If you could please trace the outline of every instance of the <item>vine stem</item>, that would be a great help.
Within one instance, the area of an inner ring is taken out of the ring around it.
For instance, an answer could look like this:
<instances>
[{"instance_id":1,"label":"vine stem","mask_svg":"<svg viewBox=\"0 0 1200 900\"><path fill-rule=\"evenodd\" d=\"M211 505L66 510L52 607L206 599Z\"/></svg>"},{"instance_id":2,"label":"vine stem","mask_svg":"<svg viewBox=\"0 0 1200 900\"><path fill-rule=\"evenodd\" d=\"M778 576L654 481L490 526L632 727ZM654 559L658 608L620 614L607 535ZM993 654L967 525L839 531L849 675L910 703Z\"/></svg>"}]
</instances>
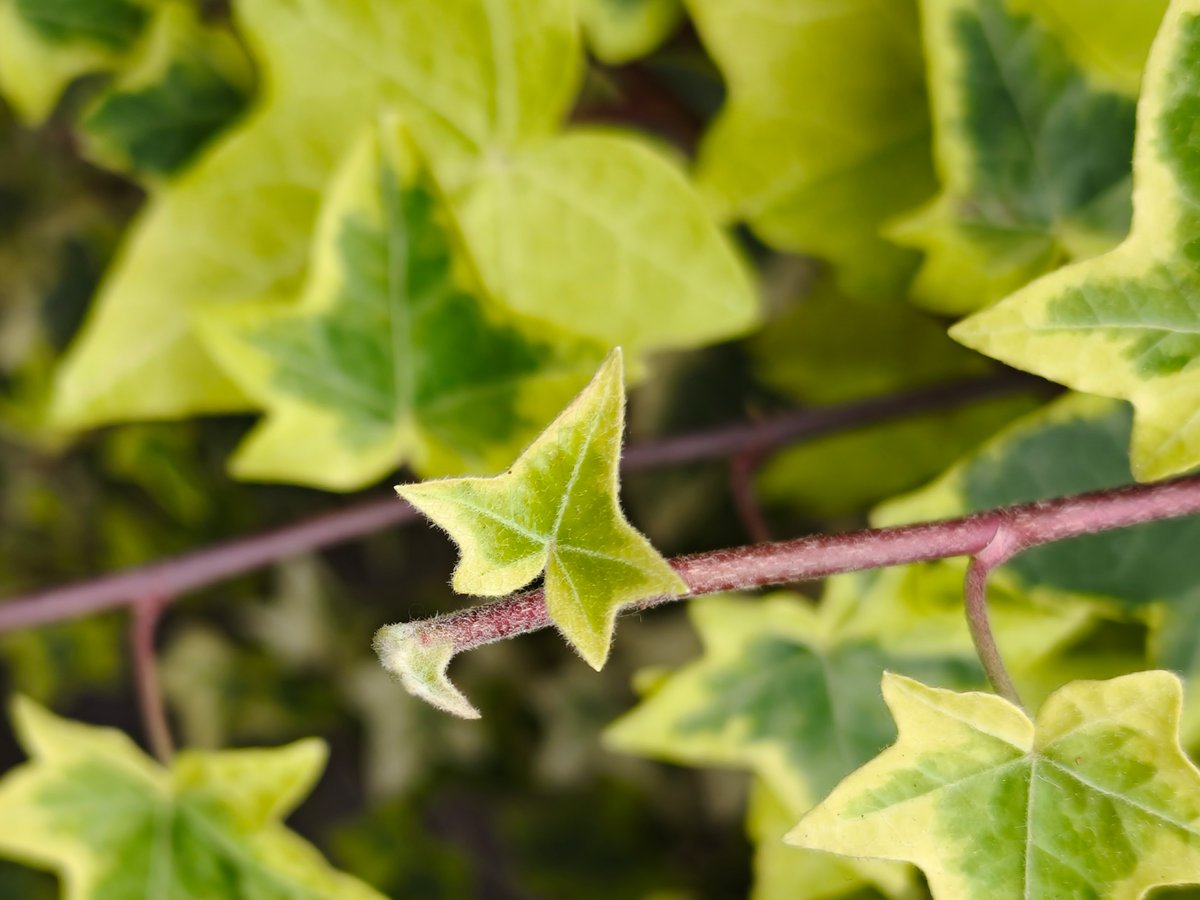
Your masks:
<instances>
[{"instance_id":1,"label":"vine stem","mask_svg":"<svg viewBox=\"0 0 1200 900\"><path fill-rule=\"evenodd\" d=\"M760 466L761 454L753 451L745 451L729 458L730 489L735 508L748 536L755 542L769 542L772 538L770 527L755 489L755 477Z\"/></svg>"},{"instance_id":2,"label":"vine stem","mask_svg":"<svg viewBox=\"0 0 1200 900\"><path fill-rule=\"evenodd\" d=\"M965 578L964 595L967 624L980 662L991 684L998 694L1018 706L1023 706L1017 689L1006 669L991 627L987 601L987 580L991 571L1013 557L1023 549L1023 541L1002 519L995 534L988 544L971 558Z\"/></svg>"},{"instance_id":3,"label":"vine stem","mask_svg":"<svg viewBox=\"0 0 1200 900\"><path fill-rule=\"evenodd\" d=\"M170 597L149 596L135 603L132 608L131 635L132 652L139 707L147 740L154 755L164 765L169 763L175 752L159 678L154 645L158 622L164 609L170 602Z\"/></svg>"},{"instance_id":4,"label":"vine stem","mask_svg":"<svg viewBox=\"0 0 1200 900\"><path fill-rule=\"evenodd\" d=\"M956 519L830 535L816 535L784 542L758 544L675 558L669 562L689 587L687 594L641 600L622 611L633 611L697 595L811 580L843 573L959 556L973 557L966 579L969 625L988 675L997 691L1018 702L990 629L986 607L986 578L991 569L1023 550L1079 536L1155 521L1200 513L1200 476L1188 476L1168 481L1113 489L991 510ZM453 654L552 625L541 589L534 589L479 606L407 625L420 644L449 646Z\"/></svg>"},{"instance_id":5,"label":"vine stem","mask_svg":"<svg viewBox=\"0 0 1200 900\"><path fill-rule=\"evenodd\" d=\"M0 633L44 625L134 604L146 596L174 598L281 560L413 521L419 517L413 508L389 495L353 504L346 508L263 533L238 538L166 560L6 600L0 600ZM722 459L749 450L761 452L874 423L957 406L1048 384L1018 373L1005 373L998 376L917 389L841 406L792 411L753 423L730 425L633 445L623 454L622 467L625 472Z\"/></svg>"}]
</instances>

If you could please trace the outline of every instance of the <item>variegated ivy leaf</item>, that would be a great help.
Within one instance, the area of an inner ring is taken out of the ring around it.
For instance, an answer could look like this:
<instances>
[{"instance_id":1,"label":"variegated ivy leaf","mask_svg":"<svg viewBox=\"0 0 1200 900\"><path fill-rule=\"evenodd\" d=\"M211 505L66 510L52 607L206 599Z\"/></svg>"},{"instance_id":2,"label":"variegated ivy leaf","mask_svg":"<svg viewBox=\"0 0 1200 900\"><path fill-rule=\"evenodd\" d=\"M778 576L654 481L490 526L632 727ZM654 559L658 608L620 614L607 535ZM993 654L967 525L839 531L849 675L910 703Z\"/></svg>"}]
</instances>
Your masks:
<instances>
[{"instance_id":1,"label":"variegated ivy leaf","mask_svg":"<svg viewBox=\"0 0 1200 900\"><path fill-rule=\"evenodd\" d=\"M0 0L0 90L20 119L35 124L49 115L65 87L78 76L119 66L135 49L151 16L150 7L141 0Z\"/></svg>"},{"instance_id":2,"label":"variegated ivy leaf","mask_svg":"<svg viewBox=\"0 0 1200 900\"><path fill-rule=\"evenodd\" d=\"M638 600L686 593L687 585L622 514L618 499L618 468L624 422L624 392L622 355L615 349L587 387L503 474L490 478L455 478L398 486L398 493L450 534L462 553L451 583L458 592L487 596L505 595L525 585L544 572L545 604L555 624L590 665L601 669L607 657L618 611L622 606ZM448 655L429 669L436 676L443 676Z\"/></svg>"},{"instance_id":3,"label":"variegated ivy leaf","mask_svg":"<svg viewBox=\"0 0 1200 900\"><path fill-rule=\"evenodd\" d=\"M1200 161L1191 128L1200 106L1200 0L1175 0L1166 16L1149 61L1138 111L1138 131L1134 165L1136 186L1133 228L1128 238L1114 251L1043 277L1001 303L958 324L951 333L956 339L989 355L1085 391L1131 400L1136 409L1132 446L1133 473L1140 479L1159 478L1200 464L1200 338L1196 338L1200 276L1195 250L1200 225L1194 202L1200 187Z\"/></svg>"},{"instance_id":4,"label":"variegated ivy leaf","mask_svg":"<svg viewBox=\"0 0 1200 900\"><path fill-rule=\"evenodd\" d=\"M252 75L249 59L229 32L200 24L195 9L188 3L165 2L160 5L148 33L113 83L92 101L83 117L82 128L88 155L105 166L154 177L173 173L184 166L204 145L241 112L247 101Z\"/></svg>"},{"instance_id":5,"label":"variegated ivy leaf","mask_svg":"<svg viewBox=\"0 0 1200 900\"><path fill-rule=\"evenodd\" d=\"M239 448L230 465L238 477L298 482L341 491L368 485L406 462L423 475L500 470L585 383L603 353L598 346L561 337L545 326L529 327L497 308L481 288L440 191L404 129L394 118L384 118L359 142L339 172L320 218L313 251L313 268L299 304L242 304L210 311L202 331L210 350L240 387L267 411L266 419Z\"/></svg>"},{"instance_id":6,"label":"variegated ivy leaf","mask_svg":"<svg viewBox=\"0 0 1200 900\"><path fill-rule=\"evenodd\" d=\"M106 278L59 375L54 409L59 423L77 428L106 421L169 417L247 407L250 398L219 369L193 330L193 311L218 302L294 296L304 272L323 189L349 145L384 109L398 109L426 150L449 172L458 174L487 148L508 151L523 140L549 133L574 94L579 58L571 0L545 2L452 0L434 5L368 0L331 4L321 0L243 0L234 4L235 19L257 62L261 81L254 109L181 176L156 193L127 239L125 249ZM510 53L511 65L498 69L491 61L498 45Z\"/></svg>"},{"instance_id":7,"label":"variegated ivy leaf","mask_svg":"<svg viewBox=\"0 0 1200 900\"><path fill-rule=\"evenodd\" d=\"M756 778L751 787L746 820L747 835L754 845L752 900L829 900L846 896L855 900L873 900L880 897L915 897L911 868L890 863L848 859L829 854L810 852L785 844L782 839L794 824L797 816L771 790L763 780Z\"/></svg>"},{"instance_id":8,"label":"variegated ivy leaf","mask_svg":"<svg viewBox=\"0 0 1200 900\"><path fill-rule=\"evenodd\" d=\"M281 821L312 787L327 755L323 743L307 739L284 747L207 753L183 752L166 770L148 758L120 731L61 720L27 700L16 701L13 724L31 760L0 778L0 855L60 873L71 900L108 900L112 898L287 897L302 900L382 900L381 896L361 882L330 867L315 848L287 829Z\"/></svg>"},{"instance_id":9,"label":"variegated ivy leaf","mask_svg":"<svg viewBox=\"0 0 1200 900\"><path fill-rule=\"evenodd\" d=\"M622 64L650 53L680 24L683 12L681 0L577 0L580 20L590 48L599 59L610 64Z\"/></svg>"},{"instance_id":10,"label":"variegated ivy leaf","mask_svg":"<svg viewBox=\"0 0 1200 900\"><path fill-rule=\"evenodd\" d=\"M1177 732L1181 690L1178 679L1166 672L1144 672L1103 682L1074 682L1047 699L1034 721L1003 698L981 693L956 694L888 673L882 690L900 732L896 744L845 780L821 805L803 817L786 839L797 846L845 854L913 861L924 871L935 898L1048 897L1086 896L1134 900L1156 885L1200 882L1200 774L1179 747Z\"/></svg>"},{"instance_id":11,"label":"variegated ivy leaf","mask_svg":"<svg viewBox=\"0 0 1200 900\"><path fill-rule=\"evenodd\" d=\"M731 244L716 228L690 184L660 150L633 138L583 133L554 138L573 98L582 63L573 0L448 0L437 5L371 0L329 4L326 0L242 0L234 6L241 32L255 51L262 75L257 107L182 176L158 194L138 223L59 374L55 408L60 424L70 427L141 418L168 418L247 407L249 399L235 381L221 372L193 330L196 309L296 294L305 265L321 192L351 139L384 111L399 112L446 187L485 281L499 301L524 314L636 351L716 340L748 329L757 317L753 286Z\"/></svg>"},{"instance_id":12,"label":"variegated ivy leaf","mask_svg":"<svg viewBox=\"0 0 1200 900\"><path fill-rule=\"evenodd\" d=\"M926 199L934 189L929 158L929 129L922 54L913 0L690 0L687 4L707 49L723 70L730 98L701 145L696 178L722 217L746 221L764 241L778 248L816 255L832 262L841 288L854 296L888 299L907 281L916 263L915 254L884 241L879 234L880 223Z\"/></svg>"},{"instance_id":13,"label":"variegated ivy leaf","mask_svg":"<svg viewBox=\"0 0 1200 900\"><path fill-rule=\"evenodd\" d=\"M1015 13L1005 0L921 0L934 120L934 147L942 191L929 205L895 223L887 230L891 238L924 251L925 257L911 290L916 302L941 312L962 313L984 306L1070 259L1089 257L1114 245L1129 231L1134 102L1130 97L1093 87L1085 72L1072 63L1053 34L1032 17Z\"/></svg>"},{"instance_id":14,"label":"variegated ivy leaf","mask_svg":"<svg viewBox=\"0 0 1200 900\"><path fill-rule=\"evenodd\" d=\"M614 724L605 735L610 747L692 765L719 765L749 768L761 776L795 816L801 814L855 768L873 757L895 737L879 692L879 678L886 669L916 674L940 684L958 687L982 686L984 679L962 617L961 577L943 578L935 569L925 574L915 567L880 576L835 579L818 609L794 594L776 593L760 600L732 597L695 600L689 608L705 648L701 658L676 672L635 709ZM996 632L1019 641L1020 650L1011 661L1016 671L1078 631L1084 620L1079 613L1036 608L1014 595L997 592L993 603Z\"/></svg>"},{"instance_id":15,"label":"variegated ivy leaf","mask_svg":"<svg viewBox=\"0 0 1200 900\"><path fill-rule=\"evenodd\" d=\"M1023 13L1031 13L1056 35L1068 52L1097 80L1111 84L1115 89L1129 96L1136 96L1139 90L1143 69L1154 37L1168 5L1168 0L1107 0L1100 15L1093 0L1013 0L1013 10Z\"/></svg>"}]
</instances>

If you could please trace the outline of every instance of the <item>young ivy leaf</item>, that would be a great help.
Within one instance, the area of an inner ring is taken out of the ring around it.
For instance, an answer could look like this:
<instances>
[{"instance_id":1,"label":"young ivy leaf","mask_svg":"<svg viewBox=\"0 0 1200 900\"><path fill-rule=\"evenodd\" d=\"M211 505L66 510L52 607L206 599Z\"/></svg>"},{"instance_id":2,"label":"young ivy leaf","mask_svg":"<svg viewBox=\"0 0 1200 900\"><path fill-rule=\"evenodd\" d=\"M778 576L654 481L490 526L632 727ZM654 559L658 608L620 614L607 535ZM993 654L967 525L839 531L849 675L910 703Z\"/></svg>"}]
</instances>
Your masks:
<instances>
[{"instance_id":1,"label":"young ivy leaf","mask_svg":"<svg viewBox=\"0 0 1200 900\"><path fill-rule=\"evenodd\" d=\"M330 867L315 848L282 825L282 820L312 786L322 769L327 750L319 740L304 740L281 748L181 753L167 770L150 760L121 732L62 720L27 700L17 699L12 713L17 733L31 760L0 779L0 855L60 872L71 900L104 900L129 897L287 897L299 900L382 900L380 895L363 883Z\"/></svg>"},{"instance_id":2,"label":"young ivy leaf","mask_svg":"<svg viewBox=\"0 0 1200 900\"><path fill-rule=\"evenodd\" d=\"M827 800L803 817L786 839L795 846L849 855L912 861L923 869L935 898L1090 896L1134 900L1156 885L1200 882L1200 774L1179 747L1177 732L1182 689L1176 676L1153 670L1102 682L1073 682L1049 697L1034 721L1003 698L981 693L956 694L888 673L882 691L899 729L898 742L840 784Z\"/></svg>"},{"instance_id":3,"label":"young ivy leaf","mask_svg":"<svg viewBox=\"0 0 1200 900\"><path fill-rule=\"evenodd\" d=\"M210 311L200 330L217 361L269 414L235 454L231 468L238 477L299 482L329 489L352 489L373 482L406 461L424 475L499 470L584 383L602 352L598 345L555 336L549 326L528 327L495 307L480 285L436 183L400 122L385 116L355 147L338 175L320 219L313 252L314 267L300 303L244 304Z\"/></svg>"},{"instance_id":4,"label":"young ivy leaf","mask_svg":"<svg viewBox=\"0 0 1200 900\"><path fill-rule=\"evenodd\" d=\"M1138 112L1138 129L1134 160L1135 204L1132 232L1120 246L1104 255L1049 274L995 306L956 325L950 333L958 340L991 356L1081 390L1131 400L1137 411L1132 441L1132 470L1139 479L1155 479L1183 471L1200 464L1200 328L1200 271L1196 247L1200 232L1200 147L1193 139L1193 125L1200 107L1200 0L1176 0L1168 11L1150 56Z\"/></svg>"},{"instance_id":5,"label":"young ivy leaf","mask_svg":"<svg viewBox=\"0 0 1200 900\"><path fill-rule=\"evenodd\" d=\"M1091 86L1088 76L1067 57L1056 38L1034 17L1012 13L1006 0L923 0L937 167L943 190L932 203L890 225L888 237L924 251L925 257L911 290L917 303L940 312L965 314L1001 297L1070 259L1088 257L1113 247L1129 228L1135 102L1128 97Z\"/></svg>"},{"instance_id":6,"label":"young ivy leaf","mask_svg":"<svg viewBox=\"0 0 1200 900\"><path fill-rule=\"evenodd\" d=\"M621 351L614 350L589 384L503 474L490 478L456 478L398 486L398 494L447 531L459 546L461 557L452 579L454 590L472 595L499 596L520 589L545 571L545 600L549 614L562 633L591 666L600 670L607 657L618 611L624 605L641 599L687 593L687 586L645 538L625 520L618 501L618 467L624 423L624 383Z\"/></svg>"}]
</instances>

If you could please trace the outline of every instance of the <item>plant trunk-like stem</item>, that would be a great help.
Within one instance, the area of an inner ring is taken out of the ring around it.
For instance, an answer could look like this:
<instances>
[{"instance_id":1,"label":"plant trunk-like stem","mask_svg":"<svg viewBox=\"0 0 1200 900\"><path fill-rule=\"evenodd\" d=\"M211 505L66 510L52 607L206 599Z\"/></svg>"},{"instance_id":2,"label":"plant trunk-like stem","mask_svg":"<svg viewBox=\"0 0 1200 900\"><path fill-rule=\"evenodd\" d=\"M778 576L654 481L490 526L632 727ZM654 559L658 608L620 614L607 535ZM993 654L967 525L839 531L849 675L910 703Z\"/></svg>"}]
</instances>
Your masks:
<instances>
[{"instance_id":1,"label":"plant trunk-like stem","mask_svg":"<svg viewBox=\"0 0 1200 900\"><path fill-rule=\"evenodd\" d=\"M1107 490L988 511L956 519L830 535L817 535L784 542L752 545L681 557L669 561L690 589L684 596L650 598L631 605L625 612L698 595L811 580L850 572L962 556L983 558L968 581L968 596L973 595L972 634L983 642L981 653L998 690L1008 681L986 621L986 576L989 570L1022 550L1075 537L1153 521L1200 514L1200 476L1188 476L1174 480ZM552 625L539 588L427 621L408 624L422 642L451 644L455 653Z\"/></svg>"},{"instance_id":2,"label":"plant trunk-like stem","mask_svg":"<svg viewBox=\"0 0 1200 900\"><path fill-rule=\"evenodd\" d=\"M132 609L131 632L132 655L139 707L148 743L155 757L166 766L175 752L159 678L155 648L157 626L164 607L170 602L169 598L149 597L136 602Z\"/></svg>"},{"instance_id":3,"label":"plant trunk-like stem","mask_svg":"<svg viewBox=\"0 0 1200 900\"><path fill-rule=\"evenodd\" d=\"M285 559L416 520L417 512L393 496L368 500L281 528L228 541L162 561L0 602L0 633L53 623L136 603L147 595L174 598ZM958 406L979 400L1026 390L1046 383L1013 372L994 377L903 392L847 405L789 412L756 423L731 425L634 445L626 450L622 462L623 471L638 471L724 458L748 450L762 452L868 424Z\"/></svg>"}]
</instances>

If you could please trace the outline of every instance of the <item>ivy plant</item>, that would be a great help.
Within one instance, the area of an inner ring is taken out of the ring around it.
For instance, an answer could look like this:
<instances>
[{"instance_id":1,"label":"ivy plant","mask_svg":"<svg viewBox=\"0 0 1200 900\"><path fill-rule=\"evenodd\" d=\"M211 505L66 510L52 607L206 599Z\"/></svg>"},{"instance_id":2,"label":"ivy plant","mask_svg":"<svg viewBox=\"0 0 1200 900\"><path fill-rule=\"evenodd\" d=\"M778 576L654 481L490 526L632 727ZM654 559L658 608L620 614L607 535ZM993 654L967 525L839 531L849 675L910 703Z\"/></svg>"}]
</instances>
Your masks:
<instances>
[{"instance_id":1,"label":"ivy plant","mask_svg":"<svg viewBox=\"0 0 1200 900\"><path fill-rule=\"evenodd\" d=\"M1200 0L304 0L0 0L0 480L0 586L18 596L0 605L0 645L17 761L0 780L0 895L79 900L205 897L354 900L386 896L742 896L765 900L1139 897L1200 884L1200 340ZM548 628L588 665L554 642L470 650ZM284 559L277 587L234 579Z\"/></svg>"}]
</instances>

